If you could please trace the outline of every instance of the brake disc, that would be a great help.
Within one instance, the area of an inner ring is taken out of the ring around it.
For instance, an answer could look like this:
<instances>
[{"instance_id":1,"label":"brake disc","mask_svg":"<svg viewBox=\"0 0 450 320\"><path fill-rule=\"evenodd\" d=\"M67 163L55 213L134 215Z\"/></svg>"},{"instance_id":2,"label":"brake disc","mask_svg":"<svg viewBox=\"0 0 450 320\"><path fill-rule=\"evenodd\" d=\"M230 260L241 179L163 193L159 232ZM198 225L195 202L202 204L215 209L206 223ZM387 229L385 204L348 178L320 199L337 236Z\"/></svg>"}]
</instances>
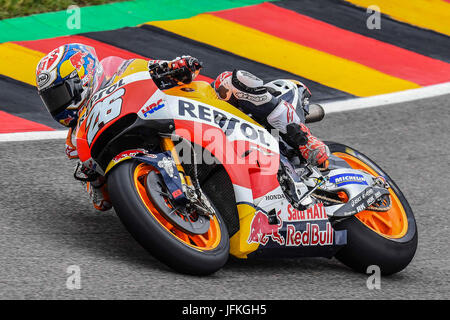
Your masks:
<instances>
[{"instance_id":1,"label":"brake disc","mask_svg":"<svg viewBox=\"0 0 450 320\"><path fill-rule=\"evenodd\" d=\"M197 235L206 233L210 227L210 221L208 216L201 214L192 214L196 212L189 211L189 210L186 206L173 204L170 198L171 198L164 185L162 177L154 171L150 171L146 179L146 184L145 184L148 195L156 209L171 223L185 232L188 233Z\"/></svg>"}]
</instances>

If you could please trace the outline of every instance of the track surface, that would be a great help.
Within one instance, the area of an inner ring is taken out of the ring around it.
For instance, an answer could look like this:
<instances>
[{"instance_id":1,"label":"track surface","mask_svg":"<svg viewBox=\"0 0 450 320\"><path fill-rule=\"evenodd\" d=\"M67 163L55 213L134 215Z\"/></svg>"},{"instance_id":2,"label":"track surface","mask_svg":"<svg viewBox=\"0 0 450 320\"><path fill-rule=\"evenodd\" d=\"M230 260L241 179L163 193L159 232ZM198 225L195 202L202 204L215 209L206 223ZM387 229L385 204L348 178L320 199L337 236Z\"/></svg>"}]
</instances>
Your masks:
<instances>
[{"instance_id":1,"label":"track surface","mask_svg":"<svg viewBox=\"0 0 450 320\"><path fill-rule=\"evenodd\" d=\"M223 299L377 299L447 299L450 295L450 247L448 243L450 232L450 223L447 216L450 203L448 193L450 182L450 153L448 149L450 114L450 95L441 97L379 108L331 114L322 123L311 125L313 133L325 139L338 141L353 146L373 159L390 174L404 192L416 215L419 233L419 246L416 256L408 268L399 274L381 279L381 290L368 290L366 286L367 275L355 273L335 260L317 258L270 261L245 261L231 260L222 270L207 278L191 277L174 273L145 252L124 229L113 211L99 214L90 204L86 193L72 177L73 163L65 158L62 140L0 143L0 183L2 195L0 201L0 298L5 299ZM67 290L66 285L68 265L80 265L82 290Z\"/></svg>"}]
</instances>

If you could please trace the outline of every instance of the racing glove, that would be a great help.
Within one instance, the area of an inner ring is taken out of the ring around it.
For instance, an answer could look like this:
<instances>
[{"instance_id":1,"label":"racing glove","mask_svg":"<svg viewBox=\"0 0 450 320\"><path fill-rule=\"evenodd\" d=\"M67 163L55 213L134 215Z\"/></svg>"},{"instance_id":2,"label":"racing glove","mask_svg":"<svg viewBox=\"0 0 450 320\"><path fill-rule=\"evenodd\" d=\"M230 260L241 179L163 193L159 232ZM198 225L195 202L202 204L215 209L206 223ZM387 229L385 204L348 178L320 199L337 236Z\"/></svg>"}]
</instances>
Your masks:
<instances>
[{"instance_id":1,"label":"racing glove","mask_svg":"<svg viewBox=\"0 0 450 320\"><path fill-rule=\"evenodd\" d=\"M202 63L198 59L191 56L187 56L183 55L182 57L178 57L171 61L159 60L150 60L148 66L150 75L160 89L167 89L179 85L187 84L194 80L202 67Z\"/></svg>"},{"instance_id":2,"label":"racing glove","mask_svg":"<svg viewBox=\"0 0 450 320\"><path fill-rule=\"evenodd\" d=\"M100 178L96 180L91 182L86 182L86 190L90 197L92 201L94 208L100 211L106 211L112 208L112 206L107 189L107 186L103 177L98 177Z\"/></svg>"},{"instance_id":3,"label":"racing glove","mask_svg":"<svg viewBox=\"0 0 450 320\"><path fill-rule=\"evenodd\" d=\"M68 158L71 159L76 159L78 158L78 154L76 146L74 142L76 141L73 128L71 127L68 132L66 139L65 146L65 152Z\"/></svg>"}]
</instances>

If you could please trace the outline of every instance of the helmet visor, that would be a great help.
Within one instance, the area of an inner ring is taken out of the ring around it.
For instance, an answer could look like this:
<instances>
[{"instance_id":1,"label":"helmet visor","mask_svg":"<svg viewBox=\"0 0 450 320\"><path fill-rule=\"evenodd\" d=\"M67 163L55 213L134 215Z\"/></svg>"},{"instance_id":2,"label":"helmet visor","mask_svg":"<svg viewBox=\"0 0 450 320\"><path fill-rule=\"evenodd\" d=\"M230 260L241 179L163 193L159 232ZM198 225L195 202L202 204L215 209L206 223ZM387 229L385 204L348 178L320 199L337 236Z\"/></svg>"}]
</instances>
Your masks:
<instances>
[{"instance_id":1,"label":"helmet visor","mask_svg":"<svg viewBox=\"0 0 450 320\"><path fill-rule=\"evenodd\" d=\"M71 82L71 78L63 83L52 87L47 88L39 92L39 94L45 106L52 116L54 116L61 112L71 104L78 102L79 98L79 92L76 87L79 83L72 81Z\"/></svg>"}]
</instances>

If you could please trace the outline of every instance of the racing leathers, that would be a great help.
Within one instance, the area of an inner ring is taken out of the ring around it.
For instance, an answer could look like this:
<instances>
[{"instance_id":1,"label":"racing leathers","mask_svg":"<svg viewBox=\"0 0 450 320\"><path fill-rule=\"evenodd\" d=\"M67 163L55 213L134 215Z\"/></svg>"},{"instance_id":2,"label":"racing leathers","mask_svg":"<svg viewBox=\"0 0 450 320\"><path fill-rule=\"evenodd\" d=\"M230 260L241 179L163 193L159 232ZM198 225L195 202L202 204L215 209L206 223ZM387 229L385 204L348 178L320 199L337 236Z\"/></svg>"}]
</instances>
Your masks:
<instances>
[{"instance_id":1,"label":"racing leathers","mask_svg":"<svg viewBox=\"0 0 450 320\"><path fill-rule=\"evenodd\" d=\"M311 134L309 129L302 122L295 109L295 107L286 101L272 94L270 88L265 86L262 80L247 71L239 70L234 70L233 72L227 71L220 74L215 80L213 84L218 98L226 101L250 115L258 122L263 125L268 129L275 129L279 131L283 139L293 148L298 148L302 156L308 163L318 166L326 166L329 153L328 147L320 140ZM311 95L308 89L304 86L302 101L303 104Z\"/></svg>"},{"instance_id":2,"label":"racing leathers","mask_svg":"<svg viewBox=\"0 0 450 320\"><path fill-rule=\"evenodd\" d=\"M86 190L93 203L94 208L100 211L107 211L112 207L107 190L107 187L105 179L103 176L93 173L91 170L79 163L78 162L76 169L75 175L77 176L81 175L85 178ZM78 155L75 143L74 128L70 128L66 139L65 150L66 154L69 159L78 159ZM91 181L87 181L88 177L92 177Z\"/></svg>"}]
</instances>

